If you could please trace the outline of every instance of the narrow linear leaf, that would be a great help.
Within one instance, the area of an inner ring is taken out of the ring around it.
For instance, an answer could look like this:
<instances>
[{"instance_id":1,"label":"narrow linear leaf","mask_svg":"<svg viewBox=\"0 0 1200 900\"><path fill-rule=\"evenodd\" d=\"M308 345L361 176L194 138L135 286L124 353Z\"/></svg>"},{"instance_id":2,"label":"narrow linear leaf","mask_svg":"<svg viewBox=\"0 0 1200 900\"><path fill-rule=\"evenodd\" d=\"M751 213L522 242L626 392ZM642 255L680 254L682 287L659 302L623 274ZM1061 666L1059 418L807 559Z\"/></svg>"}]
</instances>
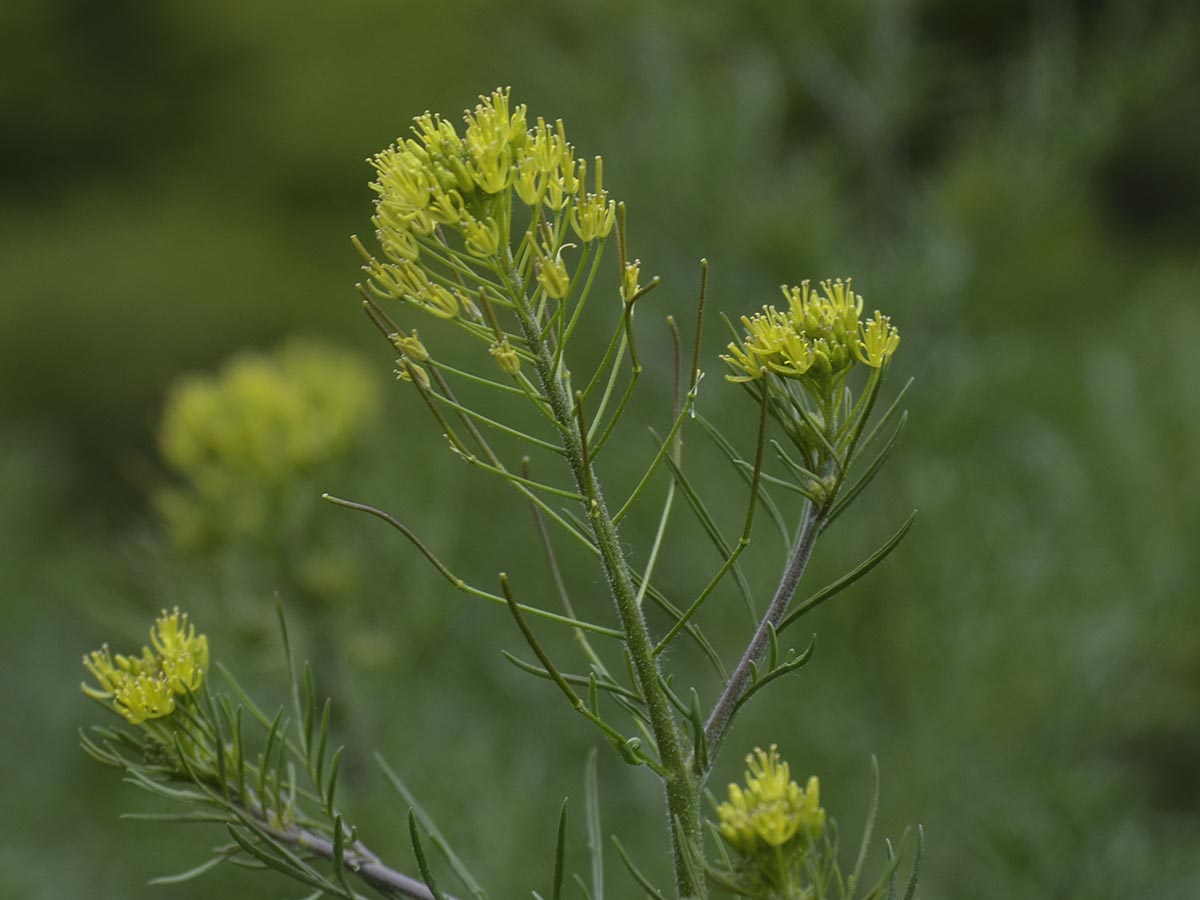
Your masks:
<instances>
[{"instance_id":1,"label":"narrow linear leaf","mask_svg":"<svg viewBox=\"0 0 1200 900\"><path fill-rule=\"evenodd\" d=\"M289 687L298 717L301 712L299 700L299 694L294 655L292 649L289 632L282 600L277 591L274 596L276 614L279 626L283 647L288 669Z\"/></svg>"},{"instance_id":2,"label":"narrow linear leaf","mask_svg":"<svg viewBox=\"0 0 1200 900\"><path fill-rule=\"evenodd\" d=\"M782 631L804 615L850 586L868 573L891 554L908 533L918 513L915 509L896 532L878 549L852 570L808 598L792 610L780 624L778 631Z\"/></svg>"},{"instance_id":3,"label":"narrow linear leaf","mask_svg":"<svg viewBox=\"0 0 1200 900\"><path fill-rule=\"evenodd\" d=\"M414 794L380 754L376 753L374 757L377 764L392 786L407 804L422 826L434 841L436 847L459 879L471 894L480 900L485 900L486 895L483 889L437 826L432 818L417 801Z\"/></svg>"},{"instance_id":4,"label":"narrow linear leaf","mask_svg":"<svg viewBox=\"0 0 1200 900\"><path fill-rule=\"evenodd\" d=\"M598 777L598 763L596 751L593 747L589 753L585 767L585 815L587 827L588 845L591 857L592 890L590 894L592 900L604 900L604 882L602 836L599 802Z\"/></svg>"},{"instance_id":5,"label":"narrow linear leaf","mask_svg":"<svg viewBox=\"0 0 1200 900\"><path fill-rule=\"evenodd\" d=\"M315 754L310 760L310 771L312 775L315 789L319 792L324 790L323 785L324 768L330 722L332 701L326 698L322 711L317 739L317 748Z\"/></svg>"},{"instance_id":6,"label":"narrow linear leaf","mask_svg":"<svg viewBox=\"0 0 1200 900\"><path fill-rule=\"evenodd\" d=\"M895 429L882 449L862 476L841 496L830 510L824 527L828 527L858 496L870 483L878 473L897 445L907 421L907 412L903 412Z\"/></svg>"},{"instance_id":7,"label":"narrow linear leaf","mask_svg":"<svg viewBox=\"0 0 1200 900\"><path fill-rule=\"evenodd\" d=\"M769 684L778 679L798 670L808 663L812 656L815 649L815 636L803 653L796 657L790 659L764 674L752 663L752 683L737 701L734 707L735 714L755 695Z\"/></svg>"},{"instance_id":8,"label":"narrow linear leaf","mask_svg":"<svg viewBox=\"0 0 1200 900\"><path fill-rule=\"evenodd\" d=\"M302 710L303 722L303 744L305 751L306 761L311 772L313 769L313 740L315 724L315 711L316 705L314 679L310 663L305 661L303 669L303 706Z\"/></svg>"},{"instance_id":9,"label":"narrow linear leaf","mask_svg":"<svg viewBox=\"0 0 1200 900\"><path fill-rule=\"evenodd\" d=\"M333 818L332 858L332 865L337 882L344 892L345 900L355 900L355 895L347 880L345 860L345 835L342 817L336 814Z\"/></svg>"},{"instance_id":10,"label":"narrow linear leaf","mask_svg":"<svg viewBox=\"0 0 1200 900\"><path fill-rule=\"evenodd\" d=\"M500 650L506 660L522 671L547 680L552 680L551 674L545 669L523 660L506 650ZM620 685L604 680L596 679L596 687L600 690L623 697L633 702L644 703L643 698L639 694ZM562 677L569 683L584 686L590 686L595 673L588 676L562 672Z\"/></svg>"},{"instance_id":11,"label":"narrow linear leaf","mask_svg":"<svg viewBox=\"0 0 1200 900\"><path fill-rule=\"evenodd\" d=\"M338 779L344 748L340 747L335 752L331 762L329 778L325 790L324 803L327 814L332 818L335 814L335 797Z\"/></svg>"},{"instance_id":12,"label":"narrow linear leaf","mask_svg":"<svg viewBox=\"0 0 1200 900\"><path fill-rule=\"evenodd\" d=\"M410 836L415 858L422 878L435 900L445 900L436 883L428 864L421 842L417 819L414 811L410 809L408 817Z\"/></svg>"},{"instance_id":13,"label":"narrow linear leaf","mask_svg":"<svg viewBox=\"0 0 1200 900\"><path fill-rule=\"evenodd\" d=\"M675 834L675 844L677 852L690 881L694 884L700 885L704 884L703 860L699 850L688 837L681 824L679 818L675 817L673 821L673 826Z\"/></svg>"},{"instance_id":14,"label":"narrow linear leaf","mask_svg":"<svg viewBox=\"0 0 1200 900\"><path fill-rule=\"evenodd\" d=\"M728 558L733 553L728 542L721 533L718 526L697 492L674 460L667 456L664 461L691 508L723 560ZM755 616L755 607L751 591L739 564L735 563L731 570L748 610Z\"/></svg>"},{"instance_id":15,"label":"narrow linear leaf","mask_svg":"<svg viewBox=\"0 0 1200 900\"><path fill-rule=\"evenodd\" d=\"M245 852L266 866L282 873L293 879L309 886L329 892L336 892L336 887L326 879L322 878L309 867L298 861L290 854L283 853L277 845L271 845L273 850L280 852L278 856L268 852L262 844L253 842L237 827L231 825L227 827L233 838Z\"/></svg>"},{"instance_id":16,"label":"narrow linear leaf","mask_svg":"<svg viewBox=\"0 0 1200 900\"><path fill-rule=\"evenodd\" d=\"M851 468L863 456L887 427L894 416L901 409L900 405L907 392L915 380L911 377L897 394L889 408L881 415L872 429L860 443L850 462Z\"/></svg>"},{"instance_id":17,"label":"narrow linear leaf","mask_svg":"<svg viewBox=\"0 0 1200 900\"><path fill-rule=\"evenodd\" d=\"M734 447L715 426L702 416L697 416L698 420L708 435L731 463L739 475L746 484L751 484L753 466L747 461L741 459ZM785 546L789 544L790 540L787 524L764 484L760 481L758 493L778 531Z\"/></svg>"},{"instance_id":18,"label":"narrow linear leaf","mask_svg":"<svg viewBox=\"0 0 1200 900\"><path fill-rule=\"evenodd\" d=\"M620 858L633 879L652 900L666 900L664 895L635 865L618 838L614 835L611 839Z\"/></svg>"},{"instance_id":19,"label":"narrow linear leaf","mask_svg":"<svg viewBox=\"0 0 1200 900\"><path fill-rule=\"evenodd\" d=\"M912 869L903 898L903 900L914 900L920 873L920 869L923 857L924 848L923 833L923 827L918 825L917 829L916 846Z\"/></svg>"},{"instance_id":20,"label":"narrow linear leaf","mask_svg":"<svg viewBox=\"0 0 1200 900\"><path fill-rule=\"evenodd\" d=\"M573 873L572 878L574 882L579 889L584 900L593 900L591 893L587 886L586 882L577 873Z\"/></svg>"},{"instance_id":21,"label":"narrow linear leaf","mask_svg":"<svg viewBox=\"0 0 1200 900\"><path fill-rule=\"evenodd\" d=\"M565 797L561 806L557 829L554 870L551 893L551 900L561 900L565 868L565 847L568 801Z\"/></svg>"},{"instance_id":22,"label":"narrow linear leaf","mask_svg":"<svg viewBox=\"0 0 1200 900\"><path fill-rule=\"evenodd\" d=\"M192 868L182 872L150 879L146 884L154 886L180 884L192 880L200 876L216 867L226 860L226 856L218 855Z\"/></svg>"},{"instance_id":23,"label":"narrow linear leaf","mask_svg":"<svg viewBox=\"0 0 1200 900\"><path fill-rule=\"evenodd\" d=\"M229 822L229 817L218 813L155 813L134 812L119 814L120 820L156 822L175 824L202 824L225 823Z\"/></svg>"},{"instance_id":24,"label":"narrow linear leaf","mask_svg":"<svg viewBox=\"0 0 1200 900\"><path fill-rule=\"evenodd\" d=\"M877 758L872 755L872 764L873 784L871 796L869 801L864 831L855 865L848 882L849 895L847 900L853 900L854 895L866 862L870 844L877 818L880 787L879 769Z\"/></svg>"}]
</instances>

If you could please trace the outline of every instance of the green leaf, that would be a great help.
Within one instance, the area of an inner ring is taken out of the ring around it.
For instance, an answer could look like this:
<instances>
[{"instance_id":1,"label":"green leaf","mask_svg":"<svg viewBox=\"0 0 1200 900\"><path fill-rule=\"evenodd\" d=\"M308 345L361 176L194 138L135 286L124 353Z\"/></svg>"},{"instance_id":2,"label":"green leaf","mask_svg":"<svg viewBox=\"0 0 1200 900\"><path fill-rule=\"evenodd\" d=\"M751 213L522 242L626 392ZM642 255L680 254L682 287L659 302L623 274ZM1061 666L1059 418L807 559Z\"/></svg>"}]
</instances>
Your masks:
<instances>
[{"instance_id":1,"label":"green leaf","mask_svg":"<svg viewBox=\"0 0 1200 900\"><path fill-rule=\"evenodd\" d=\"M339 747L335 752L331 762L329 778L325 789L324 800L325 810L330 817L334 817L335 795L344 747Z\"/></svg>"},{"instance_id":2,"label":"green leaf","mask_svg":"<svg viewBox=\"0 0 1200 900\"><path fill-rule=\"evenodd\" d=\"M315 757L310 758L310 772L313 778L314 786L318 792L323 791L323 782L324 768L330 722L332 701L326 698L322 711L317 739L317 746Z\"/></svg>"},{"instance_id":3,"label":"green leaf","mask_svg":"<svg viewBox=\"0 0 1200 900\"><path fill-rule=\"evenodd\" d=\"M648 896L654 900L665 900L665 896L636 866L616 836L611 838L618 854L631 876Z\"/></svg>"},{"instance_id":4,"label":"green leaf","mask_svg":"<svg viewBox=\"0 0 1200 900\"><path fill-rule=\"evenodd\" d=\"M236 826L228 825L228 831L242 850L266 866L282 873L293 879L309 886L333 893L337 889L328 880L323 878L275 843L269 845L272 849L277 851L279 855L270 853L259 843L252 841Z\"/></svg>"},{"instance_id":5,"label":"green leaf","mask_svg":"<svg viewBox=\"0 0 1200 900\"><path fill-rule=\"evenodd\" d=\"M555 853L555 861L551 895L551 900L561 900L565 866L565 846L567 815L568 801L565 797L561 806L557 830Z\"/></svg>"},{"instance_id":6,"label":"green leaf","mask_svg":"<svg viewBox=\"0 0 1200 900\"><path fill-rule=\"evenodd\" d=\"M917 830L916 847L913 864L910 876L905 892L903 896L903 900L914 900L916 890L919 878L924 849L923 832L923 827L918 825Z\"/></svg>"},{"instance_id":7,"label":"green leaf","mask_svg":"<svg viewBox=\"0 0 1200 900\"><path fill-rule=\"evenodd\" d=\"M596 678L596 688L635 703L644 703L643 698L636 692L614 682ZM545 669L523 660L503 648L500 652L505 659L520 670L546 680L552 680L552 675ZM590 687L592 681L596 676L595 671L587 676L564 672L560 675L570 684Z\"/></svg>"},{"instance_id":8,"label":"green leaf","mask_svg":"<svg viewBox=\"0 0 1200 900\"><path fill-rule=\"evenodd\" d=\"M602 838L597 771L598 765L596 749L592 748L589 752L585 768L585 817L587 826L588 844L591 857L592 889L589 896L594 900L604 900L604 882Z\"/></svg>"},{"instance_id":9,"label":"green leaf","mask_svg":"<svg viewBox=\"0 0 1200 900\"><path fill-rule=\"evenodd\" d=\"M877 758L872 756L873 787L869 802L864 831L855 865L848 881L848 900L852 900L863 871L868 853L871 839L877 818L880 787L879 771Z\"/></svg>"},{"instance_id":10,"label":"green leaf","mask_svg":"<svg viewBox=\"0 0 1200 900\"><path fill-rule=\"evenodd\" d=\"M732 550L703 501L681 469L668 455L664 460L676 482L684 494L685 498L723 560L732 555ZM735 562L731 570L746 605L752 616L756 617L752 593L740 567Z\"/></svg>"},{"instance_id":11,"label":"green leaf","mask_svg":"<svg viewBox=\"0 0 1200 900\"><path fill-rule=\"evenodd\" d=\"M411 808L408 817L410 836L416 861L423 880L433 896L435 900L445 900L438 887L430 869L421 843L416 815Z\"/></svg>"},{"instance_id":12,"label":"green leaf","mask_svg":"<svg viewBox=\"0 0 1200 900\"><path fill-rule=\"evenodd\" d=\"M180 884L192 880L200 876L216 867L226 860L226 856L218 855L192 868L182 872L150 879L146 884L154 886Z\"/></svg>"},{"instance_id":13,"label":"green leaf","mask_svg":"<svg viewBox=\"0 0 1200 900\"><path fill-rule=\"evenodd\" d=\"M850 459L849 466L853 467L859 458L864 455L881 433L886 428L893 417L900 409L900 404L903 398L915 380L910 378L899 392L889 407L880 417L868 435L860 443L855 453Z\"/></svg>"},{"instance_id":14,"label":"green leaf","mask_svg":"<svg viewBox=\"0 0 1200 900\"><path fill-rule=\"evenodd\" d=\"M577 873L573 873L572 878L579 889L584 899L585 900L593 900L591 893L583 879L577 874Z\"/></svg>"},{"instance_id":15,"label":"green leaf","mask_svg":"<svg viewBox=\"0 0 1200 900\"><path fill-rule=\"evenodd\" d=\"M907 411L901 417L895 429L884 446L863 475L840 497L831 509L827 517L824 527L828 527L857 497L870 483L878 473L896 446L907 422Z\"/></svg>"},{"instance_id":16,"label":"green leaf","mask_svg":"<svg viewBox=\"0 0 1200 900\"><path fill-rule=\"evenodd\" d=\"M786 661L763 674L752 660L751 665L752 679L751 684L737 701L734 707L734 715L756 694L768 684L801 668L809 662L815 649L815 636L806 650L798 656L790 658Z\"/></svg>"},{"instance_id":17,"label":"green leaf","mask_svg":"<svg viewBox=\"0 0 1200 900\"><path fill-rule=\"evenodd\" d=\"M355 900L355 895L347 881L345 868L345 838L343 822L341 815L334 815L333 820L332 853L332 863L335 876L339 885L343 889L346 900Z\"/></svg>"},{"instance_id":18,"label":"green leaf","mask_svg":"<svg viewBox=\"0 0 1200 900\"><path fill-rule=\"evenodd\" d=\"M753 465L747 461L740 458L733 446L721 433L718 429L702 416L698 416L698 421L709 436L731 463L738 474L748 486L753 480ZM766 489L765 485L760 481L758 488L759 498L765 505L771 518L775 525L785 546L791 544L788 527L776 504Z\"/></svg>"},{"instance_id":19,"label":"green leaf","mask_svg":"<svg viewBox=\"0 0 1200 900\"><path fill-rule=\"evenodd\" d=\"M313 742L316 719L315 713L316 703L314 680L311 666L309 662L305 661L303 669L304 676L303 681L303 706L302 710L303 724L303 743L306 759L311 773L313 770Z\"/></svg>"},{"instance_id":20,"label":"green leaf","mask_svg":"<svg viewBox=\"0 0 1200 900\"><path fill-rule=\"evenodd\" d=\"M777 630L781 631L810 611L850 586L869 572L890 555L908 533L918 513L915 509L896 532L878 549L852 570L808 598L792 610L783 620Z\"/></svg>"},{"instance_id":21,"label":"green leaf","mask_svg":"<svg viewBox=\"0 0 1200 900\"><path fill-rule=\"evenodd\" d=\"M434 842L435 846L469 892L479 900L485 900L486 893L441 832L432 818L420 805L412 792L389 765L381 754L376 753L374 757L377 764L392 786L410 807L410 814L415 816Z\"/></svg>"}]
</instances>

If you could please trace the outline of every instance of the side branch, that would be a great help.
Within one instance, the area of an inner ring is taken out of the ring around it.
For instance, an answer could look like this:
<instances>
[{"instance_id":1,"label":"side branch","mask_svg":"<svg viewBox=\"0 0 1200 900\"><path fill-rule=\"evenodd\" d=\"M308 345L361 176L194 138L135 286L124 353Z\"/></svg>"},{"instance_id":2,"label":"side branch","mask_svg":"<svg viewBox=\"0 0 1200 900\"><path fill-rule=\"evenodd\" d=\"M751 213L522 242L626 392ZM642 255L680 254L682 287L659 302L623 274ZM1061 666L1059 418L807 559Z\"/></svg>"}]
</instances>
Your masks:
<instances>
[{"instance_id":1,"label":"side branch","mask_svg":"<svg viewBox=\"0 0 1200 900\"><path fill-rule=\"evenodd\" d=\"M437 900L424 882L393 869L360 844L342 849L341 865L355 874L369 885L388 896L408 898L415 900ZM302 829L283 831L270 828L262 828L279 841L290 844L332 863L337 859L333 842ZM443 900L457 899L442 891Z\"/></svg>"},{"instance_id":2,"label":"side branch","mask_svg":"<svg viewBox=\"0 0 1200 900\"><path fill-rule=\"evenodd\" d=\"M824 509L815 507L810 501L806 508L805 518L786 568L768 609L749 644L705 723L704 732L708 760L716 759L718 749L727 732L739 703L751 680L753 667L758 663L767 649L772 631L777 630L811 557L816 540L823 524ZM692 759L693 768L699 761ZM698 772L702 777L706 772Z\"/></svg>"}]
</instances>

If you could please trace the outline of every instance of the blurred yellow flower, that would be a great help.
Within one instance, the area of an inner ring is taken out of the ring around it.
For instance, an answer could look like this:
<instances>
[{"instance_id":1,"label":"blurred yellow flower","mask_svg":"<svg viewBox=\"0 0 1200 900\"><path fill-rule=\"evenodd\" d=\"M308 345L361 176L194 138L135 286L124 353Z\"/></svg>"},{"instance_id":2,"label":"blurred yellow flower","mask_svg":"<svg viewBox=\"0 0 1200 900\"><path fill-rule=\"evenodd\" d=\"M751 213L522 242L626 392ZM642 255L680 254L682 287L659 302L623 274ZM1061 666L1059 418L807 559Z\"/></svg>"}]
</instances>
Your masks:
<instances>
[{"instance_id":1,"label":"blurred yellow flower","mask_svg":"<svg viewBox=\"0 0 1200 900\"><path fill-rule=\"evenodd\" d=\"M247 353L236 356L214 375L193 375L182 378L170 389L158 437L163 460L182 482L158 491L154 498L176 544L187 549L265 534L280 498L302 478L345 457L365 429L377 404L378 384L370 368L355 355L311 341L293 340L272 353Z\"/></svg>"},{"instance_id":2,"label":"blurred yellow flower","mask_svg":"<svg viewBox=\"0 0 1200 900\"><path fill-rule=\"evenodd\" d=\"M209 660L207 638L188 623L187 615L176 609L169 614L164 610L150 631L151 647L143 647L140 657L113 655L107 645L84 656L83 665L96 682L95 686L83 682L80 687L86 695L109 705L132 724L138 725L148 720L170 715L176 708L175 696L197 692L203 684Z\"/></svg>"},{"instance_id":3,"label":"blurred yellow flower","mask_svg":"<svg viewBox=\"0 0 1200 900\"><path fill-rule=\"evenodd\" d=\"M189 625L187 615L176 608L169 614L164 610L149 634L158 664L170 687L177 694L185 694L199 690L206 674L209 659L207 638L204 634L197 635L194 625Z\"/></svg>"}]
</instances>

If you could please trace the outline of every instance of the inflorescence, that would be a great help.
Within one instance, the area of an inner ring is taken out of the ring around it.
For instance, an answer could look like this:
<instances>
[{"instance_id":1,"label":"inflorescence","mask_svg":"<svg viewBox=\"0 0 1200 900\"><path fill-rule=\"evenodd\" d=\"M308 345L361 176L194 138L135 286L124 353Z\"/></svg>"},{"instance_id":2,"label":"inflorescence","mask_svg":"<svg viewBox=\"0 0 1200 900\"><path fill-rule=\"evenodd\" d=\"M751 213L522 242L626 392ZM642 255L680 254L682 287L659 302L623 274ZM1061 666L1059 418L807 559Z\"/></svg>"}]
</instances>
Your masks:
<instances>
[{"instance_id":1,"label":"inflorescence","mask_svg":"<svg viewBox=\"0 0 1200 900\"><path fill-rule=\"evenodd\" d=\"M535 213L544 208L551 215L564 214L576 236L585 244L608 236L615 224L616 206L603 186L602 158L595 159L592 191L587 189L587 160L576 160L561 119L550 125L540 118L532 128L527 125L525 104L510 107L510 89L497 89L464 115L465 130L461 136L452 122L430 112L414 118L413 137L399 140L370 160L378 176L371 186L377 195L373 225L387 261L377 260L361 248L373 289L382 296L405 300L441 318L453 318L464 310L478 319L474 302L460 289L431 280L418 261L422 254L422 239L433 237L440 227L458 233L468 253L483 260L497 257L507 249L513 196ZM561 299L565 292L565 269L558 253L546 246L538 247L539 281L553 299Z\"/></svg>"},{"instance_id":2,"label":"inflorescence","mask_svg":"<svg viewBox=\"0 0 1200 900\"><path fill-rule=\"evenodd\" d=\"M169 715L175 710L176 696L195 694L202 686L210 660L206 635L196 633L194 625L189 624L187 615L176 608L170 614L164 610L150 631L151 646L143 647L140 656L130 656L111 653L107 645L84 656L83 665L96 681L96 687L83 682L80 686L86 695L108 705L134 725Z\"/></svg>"},{"instance_id":3,"label":"inflorescence","mask_svg":"<svg viewBox=\"0 0 1200 900\"><path fill-rule=\"evenodd\" d=\"M900 341L899 333L888 317L876 310L873 318L862 320L863 298L852 291L850 280L821 281L819 293L806 279L798 286L781 288L788 305L783 311L772 305L764 306L762 312L741 319L746 333L741 342L729 343L727 354L721 357L731 369L726 379L735 382L757 381L772 373L781 377L826 386L846 372L858 361L878 370L890 359Z\"/></svg>"},{"instance_id":4,"label":"inflorescence","mask_svg":"<svg viewBox=\"0 0 1200 900\"><path fill-rule=\"evenodd\" d=\"M819 806L819 782L816 776L810 777L804 789L791 780L789 764L781 761L776 746L772 745L769 751L757 749L745 759L748 767L745 789L737 784L729 785L729 800L717 807L720 832L733 848L749 858L762 849L784 847L797 838L805 840L821 834L825 821L825 810Z\"/></svg>"}]
</instances>

